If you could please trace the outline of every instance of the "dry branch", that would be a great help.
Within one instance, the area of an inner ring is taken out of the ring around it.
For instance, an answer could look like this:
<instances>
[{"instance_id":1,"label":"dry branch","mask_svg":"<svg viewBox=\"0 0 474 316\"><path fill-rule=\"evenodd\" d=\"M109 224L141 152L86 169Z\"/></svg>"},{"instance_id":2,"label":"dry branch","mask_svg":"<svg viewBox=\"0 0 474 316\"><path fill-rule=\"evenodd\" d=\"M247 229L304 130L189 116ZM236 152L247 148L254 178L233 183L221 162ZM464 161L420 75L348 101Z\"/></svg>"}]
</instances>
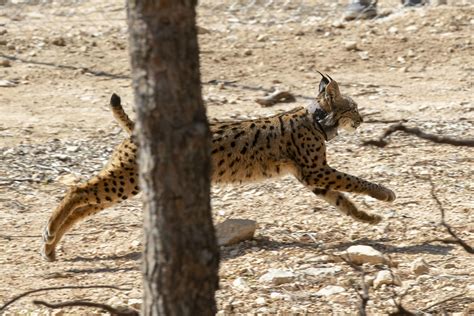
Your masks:
<instances>
[{"instance_id":1,"label":"dry branch","mask_svg":"<svg viewBox=\"0 0 474 316\"><path fill-rule=\"evenodd\" d=\"M467 252L471 254L474 254L474 249L464 241L460 238L457 235L453 230L450 225L446 223L445 218L445 210L435 191L435 185L431 178L428 178L429 182L430 182L431 188L430 192L434 200L435 200L439 210L440 210L441 216L441 225L445 227L448 233L454 238L454 242L459 245ZM448 242L453 243L453 239Z\"/></svg>"},{"instance_id":2,"label":"dry branch","mask_svg":"<svg viewBox=\"0 0 474 316\"><path fill-rule=\"evenodd\" d=\"M56 309L66 307L91 307L98 308L115 316L138 316L139 314L137 310L127 308L119 309L113 308L112 306L104 304L91 302L87 301L71 301L58 303L54 304L39 300L33 300L33 304L45 306L49 308Z\"/></svg>"},{"instance_id":3,"label":"dry branch","mask_svg":"<svg viewBox=\"0 0 474 316\"><path fill-rule=\"evenodd\" d=\"M281 102L287 103L296 101L296 99L293 94L287 91L277 91L263 98L259 98L255 100L257 103L264 107L268 107L273 105L277 103L283 103Z\"/></svg>"},{"instance_id":4,"label":"dry branch","mask_svg":"<svg viewBox=\"0 0 474 316\"><path fill-rule=\"evenodd\" d=\"M91 285L89 286L69 286L51 287L41 288L24 292L24 293L18 295L6 302L4 305L0 307L0 312L5 311L8 306L12 304L16 301L28 295L35 293L53 290L72 289L83 289L102 288L120 290L124 291L125 290L132 290L128 288L122 288L114 286L106 285Z\"/></svg>"},{"instance_id":5,"label":"dry branch","mask_svg":"<svg viewBox=\"0 0 474 316\"><path fill-rule=\"evenodd\" d=\"M474 147L474 139L459 139L447 136L442 136L423 132L418 127L411 128L406 126L401 123L397 123L389 127L379 139L375 140L370 140L363 142L363 146L370 145L384 148L389 143L385 139L396 131L400 131L417 136L417 137L431 141L437 143L454 145L455 146L461 146Z\"/></svg>"}]
</instances>

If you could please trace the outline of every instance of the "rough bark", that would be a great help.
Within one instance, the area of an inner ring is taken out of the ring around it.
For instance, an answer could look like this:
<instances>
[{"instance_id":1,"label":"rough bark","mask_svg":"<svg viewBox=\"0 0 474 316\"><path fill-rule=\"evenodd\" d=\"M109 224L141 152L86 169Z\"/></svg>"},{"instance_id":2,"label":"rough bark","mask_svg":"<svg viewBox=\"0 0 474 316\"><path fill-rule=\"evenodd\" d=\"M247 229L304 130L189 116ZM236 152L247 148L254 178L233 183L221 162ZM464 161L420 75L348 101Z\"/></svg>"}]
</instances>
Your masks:
<instances>
[{"instance_id":1,"label":"rough bark","mask_svg":"<svg viewBox=\"0 0 474 316\"><path fill-rule=\"evenodd\" d=\"M140 148L139 157L141 187L143 191L145 214L144 286L144 302L142 310L144 315L211 315L216 313L214 294L218 287L218 254L210 208L210 135L201 93L198 48L195 18L195 1L156 1L136 0L128 2L128 19L130 34L130 49L137 118L137 136Z\"/></svg>"}]
</instances>

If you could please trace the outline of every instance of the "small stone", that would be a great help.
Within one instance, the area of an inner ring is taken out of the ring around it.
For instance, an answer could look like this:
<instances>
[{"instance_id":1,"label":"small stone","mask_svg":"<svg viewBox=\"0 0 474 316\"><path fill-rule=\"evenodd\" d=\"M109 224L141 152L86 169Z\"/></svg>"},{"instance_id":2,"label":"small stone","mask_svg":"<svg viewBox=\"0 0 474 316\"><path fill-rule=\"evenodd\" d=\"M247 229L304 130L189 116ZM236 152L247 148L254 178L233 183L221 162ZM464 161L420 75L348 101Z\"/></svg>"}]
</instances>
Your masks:
<instances>
[{"instance_id":1,"label":"small stone","mask_svg":"<svg viewBox=\"0 0 474 316\"><path fill-rule=\"evenodd\" d=\"M345 26L343 22L341 21L336 21L331 24L332 26L332 27L336 28L341 29L345 28Z\"/></svg>"},{"instance_id":2,"label":"small stone","mask_svg":"<svg viewBox=\"0 0 474 316\"><path fill-rule=\"evenodd\" d=\"M427 274L429 271L429 267L427 263L425 262L423 258L418 258L412 263L411 267L413 272L417 275Z\"/></svg>"},{"instance_id":3,"label":"small stone","mask_svg":"<svg viewBox=\"0 0 474 316\"><path fill-rule=\"evenodd\" d=\"M239 219L228 219L223 222L216 225L216 234L217 240L219 245L226 245L224 246L235 244L245 240L248 240L253 238L255 231L257 227L257 223L253 220Z\"/></svg>"},{"instance_id":4,"label":"small stone","mask_svg":"<svg viewBox=\"0 0 474 316\"><path fill-rule=\"evenodd\" d=\"M139 240L134 240L131 242L131 246L134 248L136 248L140 246L141 245L141 241Z\"/></svg>"},{"instance_id":5,"label":"small stone","mask_svg":"<svg viewBox=\"0 0 474 316\"><path fill-rule=\"evenodd\" d=\"M384 257L382 253L373 248L369 246L363 245L356 245L350 247L346 250L348 257L350 261L356 264L362 264L366 263L375 264L386 264L390 262Z\"/></svg>"},{"instance_id":6,"label":"small stone","mask_svg":"<svg viewBox=\"0 0 474 316\"><path fill-rule=\"evenodd\" d=\"M244 51L244 55L247 56L251 56L253 54L252 50L248 49Z\"/></svg>"},{"instance_id":7,"label":"small stone","mask_svg":"<svg viewBox=\"0 0 474 316\"><path fill-rule=\"evenodd\" d=\"M79 150L80 146L66 146L66 151L69 152L77 152Z\"/></svg>"},{"instance_id":8,"label":"small stone","mask_svg":"<svg viewBox=\"0 0 474 316\"><path fill-rule=\"evenodd\" d=\"M288 299L289 297L288 295L278 292L271 292L270 294L270 298L273 300L281 300Z\"/></svg>"},{"instance_id":9,"label":"small stone","mask_svg":"<svg viewBox=\"0 0 474 316\"><path fill-rule=\"evenodd\" d=\"M257 37L257 42L266 42L269 38L269 36L265 34L262 34Z\"/></svg>"},{"instance_id":10,"label":"small stone","mask_svg":"<svg viewBox=\"0 0 474 316\"><path fill-rule=\"evenodd\" d=\"M359 57L363 60L367 60L369 59L369 55L367 51L363 51L358 53Z\"/></svg>"},{"instance_id":11,"label":"small stone","mask_svg":"<svg viewBox=\"0 0 474 316\"><path fill-rule=\"evenodd\" d=\"M141 307L143 300L141 299L128 299L128 306L135 309L140 310L141 308Z\"/></svg>"},{"instance_id":12,"label":"small stone","mask_svg":"<svg viewBox=\"0 0 474 316\"><path fill-rule=\"evenodd\" d=\"M10 60L6 59L0 59L0 66L3 67L11 67L11 64Z\"/></svg>"},{"instance_id":13,"label":"small stone","mask_svg":"<svg viewBox=\"0 0 474 316\"><path fill-rule=\"evenodd\" d=\"M58 182L65 185L70 186L78 184L80 181L80 177L74 174L65 174L67 175L62 175L57 177L56 180Z\"/></svg>"},{"instance_id":14,"label":"small stone","mask_svg":"<svg viewBox=\"0 0 474 316\"><path fill-rule=\"evenodd\" d=\"M272 283L275 285L278 285L291 282L295 279L295 275L293 272L284 270L274 269L270 269L267 273L263 275L259 278L259 282Z\"/></svg>"},{"instance_id":15,"label":"small stone","mask_svg":"<svg viewBox=\"0 0 474 316\"><path fill-rule=\"evenodd\" d=\"M383 271L379 271L373 283L374 288L379 288L382 284L391 285L395 285L399 286L401 285L401 281L399 277L392 272L388 270L381 270Z\"/></svg>"},{"instance_id":16,"label":"small stone","mask_svg":"<svg viewBox=\"0 0 474 316\"><path fill-rule=\"evenodd\" d=\"M317 296L330 296L336 294L342 293L346 291L345 288L344 288L340 286L328 285L321 289L317 292L314 294Z\"/></svg>"},{"instance_id":17,"label":"small stone","mask_svg":"<svg viewBox=\"0 0 474 316\"><path fill-rule=\"evenodd\" d=\"M0 80L0 87L13 87L17 86L17 83L14 82L9 80Z\"/></svg>"},{"instance_id":18,"label":"small stone","mask_svg":"<svg viewBox=\"0 0 474 316\"><path fill-rule=\"evenodd\" d=\"M356 51L358 50L357 43L356 41L348 41L344 43L344 48L349 51Z\"/></svg>"},{"instance_id":19,"label":"small stone","mask_svg":"<svg viewBox=\"0 0 474 316\"><path fill-rule=\"evenodd\" d=\"M66 46L66 42L64 38L62 37L57 37L53 39L52 39L51 43L54 45L59 46Z\"/></svg>"},{"instance_id":20,"label":"small stone","mask_svg":"<svg viewBox=\"0 0 474 316\"><path fill-rule=\"evenodd\" d=\"M255 300L256 304L261 305L266 305L266 301L264 297L259 297Z\"/></svg>"},{"instance_id":21,"label":"small stone","mask_svg":"<svg viewBox=\"0 0 474 316\"><path fill-rule=\"evenodd\" d=\"M453 263L446 263L444 266L444 268L449 269L455 268L457 266Z\"/></svg>"},{"instance_id":22,"label":"small stone","mask_svg":"<svg viewBox=\"0 0 474 316\"><path fill-rule=\"evenodd\" d=\"M245 292L250 291L250 288L244 278L240 277L238 277L232 282L232 286L237 289Z\"/></svg>"},{"instance_id":23,"label":"small stone","mask_svg":"<svg viewBox=\"0 0 474 316\"><path fill-rule=\"evenodd\" d=\"M197 26L197 34L203 35L201 34L207 34L212 33L209 30L203 27L199 26Z\"/></svg>"},{"instance_id":24,"label":"small stone","mask_svg":"<svg viewBox=\"0 0 474 316\"><path fill-rule=\"evenodd\" d=\"M333 275L342 270L340 269L342 268L335 266L337 267L331 267L313 268L309 268L301 271L303 274L311 276L316 276L314 277L320 276Z\"/></svg>"},{"instance_id":25,"label":"small stone","mask_svg":"<svg viewBox=\"0 0 474 316\"><path fill-rule=\"evenodd\" d=\"M389 28L388 31L389 33L393 34L397 34L398 32L398 28L394 26L393 26Z\"/></svg>"}]
</instances>

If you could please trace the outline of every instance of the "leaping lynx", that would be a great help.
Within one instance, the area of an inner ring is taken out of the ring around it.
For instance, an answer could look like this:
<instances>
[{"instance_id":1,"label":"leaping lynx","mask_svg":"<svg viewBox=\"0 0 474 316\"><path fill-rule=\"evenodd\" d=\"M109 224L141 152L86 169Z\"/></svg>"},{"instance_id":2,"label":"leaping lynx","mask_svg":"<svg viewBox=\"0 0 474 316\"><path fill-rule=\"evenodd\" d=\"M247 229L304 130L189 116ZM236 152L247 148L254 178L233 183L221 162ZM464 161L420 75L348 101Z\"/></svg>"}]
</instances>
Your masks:
<instances>
[{"instance_id":1,"label":"leaping lynx","mask_svg":"<svg viewBox=\"0 0 474 316\"><path fill-rule=\"evenodd\" d=\"M299 108L269 117L250 120L211 124L212 142L212 181L217 182L241 182L292 174L310 190L334 206L342 213L359 221L375 224L381 220L380 216L360 211L342 192L349 192L365 194L380 200L390 202L395 200L395 194L389 189L331 168L327 163L325 142L336 136L338 128L354 130L363 122L355 102L349 97L341 94L337 82L327 75L322 75L318 97L306 108ZM139 193L137 158L137 145L131 136L117 146L105 168L85 183L72 187L52 214L44 230L41 254L47 260L55 260L55 248L63 236L76 222ZM118 96L113 95L111 101L113 114L125 131L129 134L133 132L134 124L123 110Z\"/></svg>"}]
</instances>

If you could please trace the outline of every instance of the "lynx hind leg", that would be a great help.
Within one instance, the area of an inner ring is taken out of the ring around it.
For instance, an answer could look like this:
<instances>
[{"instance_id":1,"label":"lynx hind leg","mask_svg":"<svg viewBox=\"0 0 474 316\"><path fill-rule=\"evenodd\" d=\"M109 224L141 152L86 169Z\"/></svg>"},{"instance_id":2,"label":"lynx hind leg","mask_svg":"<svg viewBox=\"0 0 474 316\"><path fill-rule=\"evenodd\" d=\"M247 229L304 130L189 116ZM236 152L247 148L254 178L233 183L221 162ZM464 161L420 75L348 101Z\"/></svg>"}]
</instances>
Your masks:
<instances>
[{"instance_id":1,"label":"lynx hind leg","mask_svg":"<svg viewBox=\"0 0 474 316\"><path fill-rule=\"evenodd\" d=\"M320 189L317 188L312 190L315 194L319 196L327 202L335 207L338 211L355 219L355 220L371 224L376 224L380 222L382 218L379 216L374 214L370 214L363 211L358 210L356 206L343 194L339 192Z\"/></svg>"},{"instance_id":2,"label":"lynx hind leg","mask_svg":"<svg viewBox=\"0 0 474 316\"><path fill-rule=\"evenodd\" d=\"M106 204L102 205L89 205L77 207L66 219L61 225L57 226L52 226L50 231L49 226L45 228L43 235L43 244L41 250L41 254L44 259L48 261L54 261L56 258L56 247L59 242L62 238L65 233L73 227L73 225L82 219L91 216L108 207L114 204ZM55 231L54 235L50 235L52 231Z\"/></svg>"},{"instance_id":3,"label":"lynx hind leg","mask_svg":"<svg viewBox=\"0 0 474 316\"><path fill-rule=\"evenodd\" d=\"M110 104L112 111L113 115L121 127L130 135L132 135L134 128L135 123L133 122L125 112L121 104L121 99L118 95L114 93L111 97Z\"/></svg>"},{"instance_id":4,"label":"lynx hind leg","mask_svg":"<svg viewBox=\"0 0 474 316\"><path fill-rule=\"evenodd\" d=\"M61 239L64 234L78 221L94 214L106 208L125 200L139 192L138 181L138 170L136 162L136 147L129 138L121 143L114 152L106 168L93 178L86 183L77 186L70 189L59 205L54 211L44 229L43 236L43 244L41 252L44 258L48 260L54 260L55 247Z\"/></svg>"}]
</instances>

